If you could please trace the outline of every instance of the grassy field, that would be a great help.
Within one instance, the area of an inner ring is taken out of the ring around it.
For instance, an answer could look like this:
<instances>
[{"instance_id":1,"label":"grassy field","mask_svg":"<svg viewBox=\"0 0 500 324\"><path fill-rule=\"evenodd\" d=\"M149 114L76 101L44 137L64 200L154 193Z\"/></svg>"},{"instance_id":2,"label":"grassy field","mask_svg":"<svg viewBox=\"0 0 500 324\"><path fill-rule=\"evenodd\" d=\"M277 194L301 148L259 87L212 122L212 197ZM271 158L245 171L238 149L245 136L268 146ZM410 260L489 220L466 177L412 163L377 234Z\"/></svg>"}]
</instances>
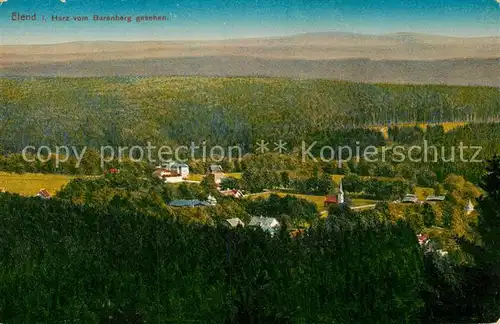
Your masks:
<instances>
[{"instance_id":1,"label":"grassy field","mask_svg":"<svg viewBox=\"0 0 500 324\"><path fill-rule=\"evenodd\" d=\"M263 193L253 194L249 197L252 199L263 198L268 198L272 193L276 194L281 197L284 197L288 195L295 196L295 197L304 199L309 201L313 203L317 206L318 210L321 211L325 210L324 206L323 205L325 197L323 196L306 195L302 194L285 193L281 192L267 192Z\"/></svg>"},{"instance_id":2,"label":"grassy field","mask_svg":"<svg viewBox=\"0 0 500 324\"><path fill-rule=\"evenodd\" d=\"M401 123L393 126L404 127L408 127L417 126L425 130L428 124L429 125L431 126L436 125L442 125L444 129L445 132L447 132L459 127L463 126L467 124L467 122L445 122L441 123ZM388 136L388 127L386 126L381 127L379 126L374 126L370 128L379 129L387 140Z\"/></svg>"},{"instance_id":3,"label":"grassy field","mask_svg":"<svg viewBox=\"0 0 500 324\"><path fill-rule=\"evenodd\" d=\"M302 194L298 194L279 192L273 192L281 197L285 197L287 195L295 196L295 197L304 199L309 201L315 204L320 212L326 210L324 204L325 196L308 195ZM352 206L354 207L374 204L378 202L373 200L353 198L352 201ZM270 192L254 194L250 196L251 199L255 199L260 197L265 198L269 197L272 193Z\"/></svg>"},{"instance_id":4,"label":"grassy field","mask_svg":"<svg viewBox=\"0 0 500 324\"><path fill-rule=\"evenodd\" d=\"M187 176L187 180L194 181L202 181L205 176L204 174L190 174ZM241 179L242 173L225 173L225 176L228 177L232 177L237 179Z\"/></svg>"},{"instance_id":5,"label":"grassy field","mask_svg":"<svg viewBox=\"0 0 500 324\"><path fill-rule=\"evenodd\" d=\"M47 189L50 194L54 194L64 185L74 178L74 177L64 175L46 174L34 174L30 173L20 174L0 172L0 188L4 188L7 192L16 193L26 196L33 196L37 194L39 190L43 188Z\"/></svg>"}]
</instances>

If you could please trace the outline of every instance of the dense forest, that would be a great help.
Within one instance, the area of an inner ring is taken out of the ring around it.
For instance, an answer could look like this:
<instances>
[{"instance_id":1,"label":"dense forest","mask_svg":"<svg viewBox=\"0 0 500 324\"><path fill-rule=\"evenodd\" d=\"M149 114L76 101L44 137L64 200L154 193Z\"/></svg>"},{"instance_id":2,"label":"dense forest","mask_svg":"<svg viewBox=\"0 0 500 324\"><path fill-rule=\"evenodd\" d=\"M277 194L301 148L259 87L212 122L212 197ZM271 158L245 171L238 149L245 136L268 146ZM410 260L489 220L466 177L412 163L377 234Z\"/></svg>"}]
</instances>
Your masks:
<instances>
[{"instance_id":1,"label":"dense forest","mask_svg":"<svg viewBox=\"0 0 500 324\"><path fill-rule=\"evenodd\" d=\"M397 216L386 203L372 210L354 212L346 206L331 206L327 218L320 218L313 204L300 199L272 196L267 199L251 201L222 198L216 207L173 209L164 202L180 198L205 198L210 192L214 183L164 185L158 181L109 174L99 178L74 180L51 201L0 193L0 321L8 323L63 322L69 319L91 323L193 322L206 323L393 323L490 322L499 317L500 265L498 261L500 158L490 162L482 184L483 194L478 203L479 216L474 220L462 212L462 205L474 187L457 178L444 183L452 198L440 213L429 205L418 206L404 217ZM417 234L421 226L452 227L452 238L468 255L469 261L464 263L418 245ZM237 216L243 219L256 214L278 217L284 226L276 236L249 228L228 229L220 225L223 219ZM288 224L307 221L311 226L294 236L290 236Z\"/></svg>"},{"instance_id":2,"label":"dense forest","mask_svg":"<svg viewBox=\"0 0 500 324\"><path fill-rule=\"evenodd\" d=\"M286 230L274 238L263 232L249 229L230 230L220 227L189 225L173 221L166 212L161 219L138 212L121 198L99 208L72 204L63 200L44 201L0 194L1 206L0 319L6 323L59 322L73 318L90 323L198 322L203 323L282 323L303 322L416 323L424 304L419 293L423 286L423 258L414 233L406 223L392 225L367 216L365 220L332 220L334 224L323 223L294 240Z\"/></svg>"},{"instance_id":3,"label":"dense forest","mask_svg":"<svg viewBox=\"0 0 500 324\"><path fill-rule=\"evenodd\" d=\"M500 240L500 96L496 87L421 86L353 83L332 81L259 78L158 77L154 78L119 77L115 78L5 78L0 80L0 170L19 173L57 173L86 176L73 179L48 200L0 193L0 323L59 323L67 321L97 323L197 322L202 323L400 323L483 322L497 320L500 315ZM226 173L239 173L222 179L221 189L241 189L246 193L257 193L256 198L235 199L221 195L211 175L196 183L165 184L151 175L156 164L125 159L103 163L99 146L189 145L191 141L223 146L242 145L244 154L241 159L203 160L197 157L188 161L191 174L205 174L212 163L220 164ZM322 145L374 147L376 152L386 154L385 160L369 161L366 156L355 156L346 162L318 160ZM88 147L83 160L72 154L60 165L56 155L43 155L44 161L27 162L20 153L26 145ZM245 227L230 230L220 224L235 216L247 223L254 216L275 217L282 226L277 236ZM336 195L338 188L333 179L342 174L347 203L319 212L317 204L298 195ZM404 205L396 202L419 187L447 197L443 202ZM175 208L168 203L177 199L208 199L209 194L217 199L215 207ZM254 144L261 140L287 142L287 152L257 153ZM353 198L378 202L374 208L356 212L350 207ZM301 142L318 142L309 159L302 159ZM433 243L420 247L416 235L425 231ZM451 152L462 146L482 147L477 157L474 150ZM435 147L433 152L412 149L423 144ZM474 201L476 212L465 213L468 201ZM409 159L397 161L396 145ZM297 195L259 195L268 190ZM453 127L446 127L440 122L452 122ZM474 157L482 162L466 161Z\"/></svg>"},{"instance_id":4,"label":"dense forest","mask_svg":"<svg viewBox=\"0 0 500 324\"><path fill-rule=\"evenodd\" d=\"M478 158L484 160L500 151L500 97L497 89L488 87L421 86L377 84L360 84L322 80L301 80L262 78L217 78L187 77L121 78L17 78L0 80L0 151L6 154L0 158L0 170L16 172L32 172L78 174L102 174L99 147L106 146L146 147L148 142L157 147L168 144L173 148L193 142L198 145L206 141L207 145L240 145L246 155L242 162L223 162L226 171L242 172L246 169L256 168L256 159L249 155L256 152L256 142L263 140L272 143L282 139L291 158L271 158L266 167L278 171L312 167L297 158L303 141L308 144L317 142L310 153L319 157L321 147L327 145L335 148L347 145L354 149L358 144L361 150L370 145L380 148L403 144L407 153L413 145L421 145L425 141L438 148L440 157L450 158L452 147L467 146L483 147ZM399 176L419 185L430 186L452 174L459 174L477 183L485 171L481 164L459 161L457 151L453 163L429 160L413 162L346 163L341 170L332 163L319 165L325 172L343 174L351 172L364 176ZM89 146L81 165L76 169L76 158L72 153L67 163L57 166L53 156L46 162L26 163L18 154L26 145L47 146L53 150L60 145L74 146L81 152L83 146ZM461 121L449 130L438 124L423 128L416 123L436 123ZM196 173L205 173L207 165L190 160L190 166ZM465 158L471 158L474 151L465 151ZM146 165L138 165L136 169L145 170Z\"/></svg>"},{"instance_id":5,"label":"dense forest","mask_svg":"<svg viewBox=\"0 0 500 324\"><path fill-rule=\"evenodd\" d=\"M328 139L329 144L348 144L355 140L371 144L383 141L377 131L349 131L345 134L338 134L339 129L410 122L441 122L445 121L496 122L500 117L500 96L496 87L421 86L414 85L362 84L321 80L300 80L268 78L241 78L163 77L153 78L121 77L117 78L13 78L0 80L0 119L1 147L8 152L18 152L27 145L85 145L90 147L146 145L147 140L157 145L171 144L188 145L192 141L206 141L212 145L240 145L248 151L259 140L282 140L294 147L305 141Z\"/></svg>"},{"instance_id":6,"label":"dense forest","mask_svg":"<svg viewBox=\"0 0 500 324\"><path fill-rule=\"evenodd\" d=\"M276 152L258 153L246 153L240 158L225 158L216 160L196 158L186 160L192 173L205 174L211 163L221 164L225 172L247 172L247 189L257 192L267 187L283 185L277 180L282 172L300 173L304 177L315 177L319 173L347 175L353 173L361 176L398 177L407 180L412 184L427 187L433 187L450 175L457 174L464 176L468 180L478 184L484 173L484 161L491 158L500 151L500 123L468 124L446 131L442 125L429 126L425 129L416 126L388 127L388 137L384 139L381 133L366 129L352 129L345 132L337 131L330 139L340 145L352 144L354 153L357 139L352 133L377 135L365 143L378 147L378 152L387 149L384 157L380 153L374 162L354 156L339 165L337 157L330 160L321 160L321 145L329 145L329 138L316 138L318 150L311 150L311 154L317 158L311 159L300 150L280 154ZM108 168L117 167L133 171L135 175L151 173L153 167L158 163L148 163L147 157L142 161L131 161L127 156L120 162L116 157L108 163L103 163L99 151L89 148L83 154L79 151L81 162L75 156L65 157L58 166L56 156L42 156L43 161L27 154L33 162L26 161L21 154L7 153L0 156L0 170L19 173L29 172L34 173L57 173L79 175L101 175ZM298 191L312 193L307 184L295 181L293 185ZM394 147L398 147L404 159L396 156ZM461 153L460 146L466 147ZM420 149L411 151L415 146Z\"/></svg>"}]
</instances>

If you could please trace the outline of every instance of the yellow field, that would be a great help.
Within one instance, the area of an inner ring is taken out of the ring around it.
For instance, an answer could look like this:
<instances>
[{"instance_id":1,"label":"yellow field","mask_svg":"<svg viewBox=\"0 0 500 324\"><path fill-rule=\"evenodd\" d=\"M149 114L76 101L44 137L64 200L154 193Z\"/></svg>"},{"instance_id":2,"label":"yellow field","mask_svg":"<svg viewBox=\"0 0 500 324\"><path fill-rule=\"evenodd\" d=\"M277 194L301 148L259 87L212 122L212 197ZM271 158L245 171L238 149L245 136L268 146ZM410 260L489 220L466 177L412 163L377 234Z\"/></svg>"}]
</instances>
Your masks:
<instances>
[{"instance_id":1,"label":"yellow field","mask_svg":"<svg viewBox=\"0 0 500 324\"><path fill-rule=\"evenodd\" d=\"M66 184L75 177L63 175L49 174L36 174L30 173L20 174L0 172L0 188L4 188L7 192L16 193L26 196L33 196L37 194L40 189L45 188L50 194L54 195L62 186Z\"/></svg>"},{"instance_id":2,"label":"yellow field","mask_svg":"<svg viewBox=\"0 0 500 324\"><path fill-rule=\"evenodd\" d=\"M403 178L391 177L372 176L360 176L360 178L366 180L372 178L370 179L375 179L383 181L390 181L399 180ZM335 182L338 186L340 182L345 176L343 175L331 175L333 182Z\"/></svg>"},{"instance_id":3,"label":"yellow field","mask_svg":"<svg viewBox=\"0 0 500 324\"><path fill-rule=\"evenodd\" d=\"M242 175L242 173L225 173L225 176L230 177L236 178L237 179L241 179Z\"/></svg>"},{"instance_id":4,"label":"yellow field","mask_svg":"<svg viewBox=\"0 0 500 324\"><path fill-rule=\"evenodd\" d=\"M442 125L444 129L445 133L458 127L459 127L463 126L467 124L467 122L444 122L442 123L401 123L393 126L404 127L408 127L417 126L423 129L424 129L429 125ZM388 127L386 126L381 127L379 126L373 126L369 128L380 130L385 138L387 139L388 137Z\"/></svg>"},{"instance_id":5,"label":"yellow field","mask_svg":"<svg viewBox=\"0 0 500 324\"><path fill-rule=\"evenodd\" d=\"M353 198L352 201L352 207L364 206L368 205L372 205L378 203L378 201L374 200L359 198Z\"/></svg>"},{"instance_id":6,"label":"yellow field","mask_svg":"<svg viewBox=\"0 0 500 324\"><path fill-rule=\"evenodd\" d=\"M192 181L202 181L205 176L206 175L196 174L189 174L186 179Z\"/></svg>"},{"instance_id":7,"label":"yellow field","mask_svg":"<svg viewBox=\"0 0 500 324\"><path fill-rule=\"evenodd\" d=\"M415 189L415 193L419 199L420 200L425 200L425 198L429 196L434 195L434 190L433 188L421 187L416 187Z\"/></svg>"}]
</instances>

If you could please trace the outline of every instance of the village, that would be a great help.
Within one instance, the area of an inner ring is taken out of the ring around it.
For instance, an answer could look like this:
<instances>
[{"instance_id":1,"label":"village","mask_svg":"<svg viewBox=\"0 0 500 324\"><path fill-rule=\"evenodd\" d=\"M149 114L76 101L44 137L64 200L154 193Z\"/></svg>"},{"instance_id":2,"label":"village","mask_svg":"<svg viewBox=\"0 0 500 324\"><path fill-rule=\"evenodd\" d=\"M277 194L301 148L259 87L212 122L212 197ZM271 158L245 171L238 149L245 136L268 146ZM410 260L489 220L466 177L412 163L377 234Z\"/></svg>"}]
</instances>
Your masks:
<instances>
[{"instance_id":1,"label":"village","mask_svg":"<svg viewBox=\"0 0 500 324\"><path fill-rule=\"evenodd\" d=\"M343 187L342 177L338 177L338 187L333 194L328 194L323 197L305 194L301 195L278 188L271 188L265 189L261 192L248 192L239 188L233 188L220 185L225 179L241 177L241 174L225 173L222 166L218 164L209 164L205 174L191 174L189 164L172 161L155 167L151 177L156 178L167 184L177 185L181 183L199 184L207 176L213 177L218 193L222 197L230 197L236 199L253 199L257 197L265 197L272 193L283 195L293 195L314 202L317 206L322 217L327 217L330 205L348 206L353 210L358 211L375 208L380 201L358 200L354 205L351 199L347 199ZM279 227L279 221L275 219L269 219L259 215L254 215L250 222L246 224L241 220L237 218L225 220L224 225L231 227L241 226L260 227L267 232L274 233ZM402 198L390 202L394 205L409 205L438 204L442 203L447 199L446 195L418 195L414 193L406 193ZM177 199L167 202L170 207L177 208L203 208L217 205L217 200L213 195L209 195L206 200L190 199ZM35 195L42 199L51 199L53 194L45 188L41 188ZM474 205L469 198L464 208L464 212L468 215L474 212ZM120 172L120 168L109 168L104 174L116 174ZM0 187L0 192L10 191L6 187Z\"/></svg>"},{"instance_id":2,"label":"village","mask_svg":"<svg viewBox=\"0 0 500 324\"><path fill-rule=\"evenodd\" d=\"M251 193L239 188L230 188L223 184L225 180L239 175L232 173L225 173L222 166L218 164L209 164L205 175L191 174L188 163L170 162L162 165L158 165L150 176L168 185L178 185L182 183L191 184L199 184L206 177L212 177L217 188L218 196L234 199L255 199L259 197L267 197L271 194L289 195L295 195L278 188L265 189L260 193ZM321 217L327 217L330 206L348 207L353 211L361 211L375 208L379 202L363 201L364 203L353 206L350 199L344 190L342 178L340 178L335 193L325 195L320 202L318 196L306 195L296 195L301 198L312 201L317 205ZM281 224L277 218L255 214L247 222L237 217L220 220L220 224L225 227L234 229L240 227L259 228L273 236L280 230ZM393 206L400 208L407 206L439 205L447 200L447 195L428 195L423 197L412 193L407 193L400 199L388 202ZM218 202L214 195L210 194L206 199L174 199L167 202L168 206L175 209L194 208L208 208L217 206ZM442 256L446 256L448 252L440 248L436 247L429 234L419 233L417 237L419 243L425 252L435 252ZM54 196L46 189L42 187L35 196L48 201ZM463 210L465 214L469 215L475 212L474 205L469 198ZM290 233L293 237L303 232L305 228L291 228ZM120 174L120 168L110 168L104 173L108 175ZM7 188L0 188L0 192L5 192Z\"/></svg>"}]
</instances>

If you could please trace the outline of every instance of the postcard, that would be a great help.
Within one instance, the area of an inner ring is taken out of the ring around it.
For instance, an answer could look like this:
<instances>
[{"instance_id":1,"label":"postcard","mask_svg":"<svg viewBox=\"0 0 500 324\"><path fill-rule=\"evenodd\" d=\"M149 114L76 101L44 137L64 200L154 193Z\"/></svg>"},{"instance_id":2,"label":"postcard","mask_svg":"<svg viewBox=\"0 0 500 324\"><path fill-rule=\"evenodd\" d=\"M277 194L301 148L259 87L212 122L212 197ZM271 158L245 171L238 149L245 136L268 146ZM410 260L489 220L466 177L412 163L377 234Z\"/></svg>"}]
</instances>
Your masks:
<instances>
[{"instance_id":1,"label":"postcard","mask_svg":"<svg viewBox=\"0 0 500 324\"><path fill-rule=\"evenodd\" d=\"M308 0L0 0L0 323L495 323L500 323L500 62L500 0Z\"/></svg>"}]
</instances>

